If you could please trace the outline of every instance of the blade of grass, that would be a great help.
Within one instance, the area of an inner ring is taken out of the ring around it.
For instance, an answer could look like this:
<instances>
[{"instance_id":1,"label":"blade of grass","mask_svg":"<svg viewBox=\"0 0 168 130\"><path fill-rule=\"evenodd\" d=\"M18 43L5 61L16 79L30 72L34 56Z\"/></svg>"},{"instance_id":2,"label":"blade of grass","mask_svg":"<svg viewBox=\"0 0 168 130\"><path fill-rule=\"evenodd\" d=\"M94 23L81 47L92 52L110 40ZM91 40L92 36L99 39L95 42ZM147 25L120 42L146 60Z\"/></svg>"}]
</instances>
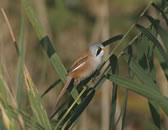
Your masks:
<instances>
[{"instance_id":1,"label":"blade of grass","mask_svg":"<svg viewBox=\"0 0 168 130\"><path fill-rule=\"evenodd\" d=\"M168 49L168 36L167 38L168 35L166 31L159 25L159 21L156 20L152 17L147 14L144 15L147 17L147 18L152 24L155 28L159 34L166 48Z\"/></svg>"},{"instance_id":2,"label":"blade of grass","mask_svg":"<svg viewBox=\"0 0 168 130\"><path fill-rule=\"evenodd\" d=\"M3 8L1 8L2 13L8 26L9 30L10 33L15 47L16 49L17 54L19 54L19 49L16 42L16 39L12 30L11 26L9 22L6 14Z\"/></svg>"},{"instance_id":3,"label":"blade of grass","mask_svg":"<svg viewBox=\"0 0 168 130\"><path fill-rule=\"evenodd\" d=\"M155 3L152 3L152 5L156 10L160 12L166 23L168 26L168 20L166 15L162 9L158 7ZM162 1L163 1L164 0L162 0Z\"/></svg>"},{"instance_id":4,"label":"blade of grass","mask_svg":"<svg viewBox=\"0 0 168 130\"><path fill-rule=\"evenodd\" d=\"M3 120L5 125L8 130L16 130L16 125L17 127L16 120L13 119L9 112L9 109L6 109L5 105L6 107L8 104L3 102L3 100L1 100L0 104L0 108Z\"/></svg>"},{"instance_id":5,"label":"blade of grass","mask_svg":"<svg viewBox=\"0 0 168 130\"><path fill-rule=\"evenodd\" d=\"M19 121L20 116L19 118L20 114L21 115L23 120L24 120L25 126L32 127L30 128L37 129L35 128L40 129L44 129L41 125L40 127L40 123L39 125L38 122L31 116L33 115L29 115L23 112L22 110L12 106L8 104L9 105L4 105L6 106L3 105L5 109L6 110L8 110L8 115L9 115L11 119L15 119L15 121ZM23 130L25 127L22 127ZM16 125L16 122L15 123Z\"/></svg>"},{"instance_id":6,"label":"blade of grass","mask_svg":"<svg viewBox=\"0 0 168 130\"><path fill-rule=\"evenodd\" d=\"M22 98L23 81L22 82L23 78L23 75L22 68L19 69L19 73L20 75L18 77L18 81L19 83L17 91L17 96L18 108L22 107L21 106ZM10 24L6 14L3 8L1 8L1 10L8 26L9 30L10 33L15 47L16 51L19 57L20 54L19 49L17 45L16 39L12 30L12 28ZM24 38L24 26L23 28L24 24L24 18L23 18L21 26L21 37L22 39L21 40L25 39ZM23 51L24 45L24 44L21 44L21 45ZM22 57L20 61L23 62L24 57ZM19 67L21 67L20 65ZM24 54L24 51L23 52Z\"/></svg>"},{"instance_id":7,"label":"blade of grass","mask_svg":"<svg viewBox=\"0 0 168 130\"><path fill-rule=\"evenodd\" d=\"M62 81L59 79L57 80L45 90L41 96L41 97L45 96L48 92L58 84Z\"/></svg>"},{"instance_id":8,"label":"blade of grass","mask_svg":"<svg viewBox=\"0 0 168 130\"><path fill-rule=\"evenodd\" d=\"M86 88L84 88L79 95L68 109L62 117L58 122L55 127L54 129L56 130L59 129L61 124L65 118L69 113L77 102L84 92L85 92Z\"/></svg>"},{"instance_id":9,"label":"blade of grass","mask_svg":"<svg viewBox=\"0 0 168 130\"><path fill-rule=\"evenodd\" d=\"M32 116L25 113L20 110L22 109L19 109L11 105L7 104L5 104L2 100L1 102L2 107L3 106L6 111L7 109L7 113L10 118L11 119L15 119L15 121L19 121L19 115L21 115L24 121L25 125L26 126L30 127L34 129L35 128L40 129L44 129L41 125L40 127L40 123L39 125L35 119L34 120ZM22 130L24 128L23 126ZM15 123L16 125L16 122Z\"/></svg>"},{"instance_id":10,"label":"blade of grass","mask_svg":"<svg viewBox=\"0 0 168 130\"><path fill-rule=\"evenodd\" d=\"M25 19L23 14L22 13L21 18L20 37L19 44L20 42L19 46L19 50L18 50L20 55L19 55L18 59L19 58L17 73L17 100L18 108L21 109L23 97L23 93L24 79L23 69L24 63L24 43L25 45L24 40L25 36L24 38L25 32L24 34L25 30L24 28L25 24Z\"/></svg>"},{"instance_id":11,"label":"blade of grass","mask_svg":"<svg viewBox=\"0 0 168 130\"><path fill-rule=\"evenodd\" d=\"M3 13L4 16L9 28L9 30L11 34L12 38L14 42L15 47L18 55L20 54L19 51L16 40L15 39L14 35L8 20L6 15L3 9L1 9ZM14 119L11 114L11 111L10 112L9 108L12 109L10 108L12 107L8 107L4 109L9 113L9 119L12 120L11 123L12 121L11 126L12 124L11 129L14 130L16 129L16 124ZM19 113L17 114L16 114L15 118L18 122L19 121L21 128L24 129L24 124L22 118ZM22 37L21 35L21 40L25 39L23 37L24 33L23 32L23 28L21 28L22 32L21 30ZM13 97L8 89L8 93L11 99L12 98L13 100L12 96ZM13 103L14 105L12 106L16 107L15 100ZM25 44L21 44L21 47L25 47L23 45ZM5 103L7 107L8 104L6 103ZM31 126L30 123L29 125ZM0 102L2 103L2 101ZM2 104L0 105L2 106ZM21 97L22 99L22 96ZM12 125L13 124L15 125Z\"/></svg>"},{"instance_id":12,"label":"blade of grass","mask_svg":"<svg viewBox=\"0 0 168 130\"><path fill-rule=\"evenodd\" d=\"M165 13L167 13L167 8L168 10L167 6L168 4L167 0L162 0L161 3L160 7L164 10Z\"/></svg>"},{"instance_id":13,"label":"blade of grass","mask_svg":"<svg viewBox=\"0 0 168 130\"><path fill-rule=\"evenodd\" d=\"M15 127L13 126L12 125L12 124L8 116L5 111L4 107L0 104L0 107L2 116L4 123L5 127L9 130L13 128Z\"/></svg>"},{"instance_id":14,"label":"blade of grass","mask_svg":"<svg viewBox=\"0 0 168 130\"><path fill-rule=\"evenodd\" d=\"M117 35L101 43L104 45L105 46L106 46L114 42L122 39L123 35L121 34L119 35Z\"/></svg>"},{"instance_id":15,"label":"blade of grass","mask_svg":"<svg viewBox=\"0 0 168 130\"><path fill-rule=\"evenodd\" d=\"M161 130L161 125L160 122L161 124L160 119L160 114L159 110L160 112L159 105L152 101L151 102L150 100L149 105L151 112L152 118L154 122L154 123L156 126L158 130Z\"/></svg>"},{"instance_id":16,"label":"blade of grass","mask_svg":"<svg viewBox=\"0 0 168 130\"><path fill-rule=\"evenodd\" d=\"M153 75L151 74L156 75L151 72L154 68L151 66L152 65L147 66L149 65L145 65L145 69L147 70L144 70L137 64L136 63L133 59L133 58L130 59L129 57L131 56L126 56L128 57L124 57L124 58L128 64L131 69L143 83L147 84L152 87L155 87L157 91L160 91L157 87L155 83L154 84L155 80L155 79L151 78L155 76L151 76L149 75ZM152 115L154 122L158 129L160 129L160 125L157 125L159 124L155 122L160 122L160 115L159 106L154 103L155 102L149 101L149 104ZM152 53L149 53L148 60L151 62L153 60ZM151 71L147 72L148 70L149 66L150 67L152 67L152 68L149 69ZM138 41L138 44L143 44L145 43L140 43L140 41ZM143 40L143 42L148 43L148 42ZM144 53L145 56L145 51L143 51ZM146 57L142 57L145 58L146 60ZM139 72L137 71L138 69L139 71ZM140 49L142 48L137 48Z\"/></svg>"},{"instance_id":17,"label":"blade of grass","mask_svg":"<svg viewBox=\"0 0 168 130\"><path fill-rule=\"evenodd\" d=\"M11 35L15 48L18 55L20 54L19 49L17 45L16 39L12 30L12 28L10 24L6 14L3 8L1 8L2 13L5 19L9 29L9 31ZM22 97L22 92L23 86L22 88L23 84L22 82L22 84L19 84L19 86L17 90L18 90L17 97L17 101L20 109L21 105L22 99L21 101ZM23 32L21 31L21 35L23 33L22 38L24 36L24 32L23 34L24 30ZM18 78L22 78L23 78L23 74L20 74L21 77ZM23 21L21 26L23 26L24 26ZM19 79L20 81L20 83L21 83L21 79ZM24 47L23 45L25 44L21 45L23 44L20 45ZM23 30L22 28L24 27L22 27L21 30ZM23 61L23 56L22 59Z\"/></svg>"},{"instance_id":18,"label":"blade of grass","mask_svg":"<svg viewBox=\"0 0 168 130\"><path fill-rule=\"evenodd\" d=\"M126 114L127 106L128 94L128 90L126 88L125 95L123 105L123 112L122 125L122 130L124 130L125 123L126 119Z\"/></svg>"},{"instance_id":19,"label":"blade of grass","mask_svg":"<svg viewBox=\"0 0 168 130\"><path fill-rule=\"evenodd\" d=\"M66 102L66 103L57 109L60 109L56 111L58 112L53 113L55 114L51 116L53 117L56 113L59 113L59 115L57 119L59 119L63 116L61 115L64 115L68 108L69 107L71 107L67 105L69 104L73 104L76 100L72 101L72 100L70 97ZM86 91L87 93L86 88L86 83L87 85L90 81L91 82L92 77L89 78L81 82L77 87L78 89L79 87L78 92L79 90L81 94L82 91L83 95L81 96L85 96ZM74 85L72 84L73 85L69 85L68 89L70 90L68 91L71 91ZM67 119L68 117L69 116L64 117ZM73 107L74 110L76 105ZM70 111L69 113L66 114L69 115ZM87 86L89 86L88 84ZM64 121L66 121L65 119Z\"/></svg>"},{"instance_id":20,"label":"blade of grass","mask_svg":"<svg viewBox=\"0 0 168 130\"><path fill-rule=\"evenodd\" d=\"M125 111L126 110L124 106L126 106L127 100L127 94L126 96L127 92L126 90L126 93L124 97L123 105L119 116L115 124L114 128L116 128L121 118ZM123 125L123 124L122 123L122 125Z\"/></svg>"},{"instance_id":21,"label":"blade of grass","mask_svg":"<svg viewBox=\"0 0 168 130\"><path fill-rule=\"evenodd\" d=\"M148 63L148 67L147 72L150 76L155 83L156 81L156 74L154 66L154 60L153 62L154 58L154 50L155 46L153 43L150 47L150 49L148 51L147 55ZM161 123L160 118L160 110L159 105L152 101L148 101L148 102L152 116L152 118L156 127L156 129L160 130L161 128L160 121ZM158 35L158 33L156 29L151 25L151 28L150 26L149 30L153 35L153 36L157 37Z\"/></svg>"},{"instance_id":22,"label":"blade of grass","mask_svg":"<svg viewBox=\"0 0 168 130\"><path fill-rule=\"evenodd\" d=\"M166 63L168 64L168 57L164 50L161 46L161 45L157 39L146 29L141 25L137 24L136 23L136 27L147 37L148 37L149 41L150 40L155 44L159 51L162 57L164 58Z\"/></svg>"},{"instance_id":23,"label":"blade of grass","mask_svg":"<svg viewBox=\"0 0 168 130\"><path fill-rule=\"evenodd\" d=\"M152 101L159 105L168 116L168 106L167 101L168 103L168 98L165 97L161 95L161 93L145 84L140 84L135 82L135 81L125 78L111 74L109 74L108 76L107 74L107 78L112 81L115 82L115 83L120 85L120 87L122 87L127 88L127 89L135 92L147 98L147 99Z\"/></svg>"},{"instance_id":24,"label":"blade of grass","mask_svg":"<svg viewBox=\"0 0 168 130\"><path fill-rule=\"evenodd\" d=\"M64 66L56 53L54 48L52 44L44 30L44 29L40 23L39 19L38 19L33 10L29 2L27 1L29 0L23 0L23 5L26 13L32 25L35 30L38 37L41 42L40 42L43 48L46 52L51 61L52 62L55 69L58 75L62 81L64 84L65 82L67 72Z\"/></svg>"},{"instance_id":25,"label":"blade of grass","mask_svg":"<svg viewBox=\"0 0 168 130\"><path fill-rule=\"evenodd\" d=\"M70 100L66 100L62 105L61 103L61 107L60 105L55 112L54 112L52 116L51 114L50 120L53 119L54 116L59 113L59 115L57 119L59 119L60 116L61 118L62 113L63 113L68 109L69 105L71 102L70 103L71 98L67 98ZM61 114L60 115L60 113L61 113Z\"/></svg>"},{"instance_id":26,"label":"blade of grass","mask_svg":"<svg viewBox=\"0 0 168 130\"><path fill-rule=\"evenodd\" d=\"M33 113L33 114L37 120L40 125L45 129L50 130L52 129L50 123L46 112L42 105L41 99L39 95L37 90L36 89L32 80L29 74L27 69L25 68L27 67L24 67L24 71L26 86L28 93L29 99Z\"/></svg>"},{"instance_id":27,"label":"blade of grass","mask_svg":"<svg viewBox=\"0 0 168 130\"><path fill-rule=\"evenodd\" d=\"M74 109L71 117L68 118L68 119L64 124L62 128L63 129L68 129L78 118L82 113L84 110L88 105L93 97L95 93L95 91L92 87L88 92L87 96L85 97L81 104Z\"/></svg>"},{"instance_id":28,"label":"blade of grass","mask_svg":"<svg viewBox=\"0 0 168 130\"><path fill-rule=\"evenodd\" d=\"M7 102L7 94L5 86L3 79L2 72L2 65L0 63L0 94L2 99L6 104Z\"/></svg>"},{"instance_id":29,"label":"blade of grass","mask_svg":"<svg viewBox=\"0 0 168 130\"><path fill-rule=\"evenodd\" d=\"M117 98L118 87L117 84L113 83L112 94L111 113L110 117L110 121L109 125L110 123L109 130L113 130L115 127L115 114L116 110ZM119 72L118 67L118 60L116 56L114 55L113 54L110 58L110 62L112 71L112 73L118 75Z\"/></svg>"},{"instance_id":30,"label":"blade of grass","mask_svg":"<svg viewBox=\"0 0 168 130\"><path fill-rule=\"evenodd\" d=\"M23 5L26 13L32 25L35 30L38 37L40 41L40 43L44 50L48 56L58 76L61 80L64 84L65 83L67 72L59 57L56 52L53 46L53 44L52 44L44 30L44 29L40 23L39 19L38 19L33 10L29 2L27 1L29 0L23 0ZM79 95L77 90L75 89L77 88L72 88L74 89L70 92L73 98L76 99L77 96ZM81 100L80 98L77 103L80 104Z\"/></svg>"},{"instance_id":31,"label":"blade of grass","mask_svg":"<svg viewBox=\"0 0 168 130\"><path fill-rule=\"evenodd\" d=\"M150 48L149 41L147 37L142 34L141 34L135 42L136 44L135 43L136 47L136 60L139 65L145 70L148 69L148 64L147 55L148 51Z\"/></svg>"},{"instance_id":32,"label":"blade of grass","mask_svg":"<svg viewBox=\"0 0 168 130\"><path fill-rule=\"evenodd\" d=\"M143 59L144 57L144 53L145 55L147 48L148 50L148 43L147 45L148 41L147 38L141 34L136 41L136 59L139 61ZM143 67L144 69L147 67ZM144 64L140 65L143 66L143 65Z\"/></svg>"},{"instance_id":33,"label":"blade of grass","mask_svg":"<svg viewBox=\"0 0 168 130\"><path fill-rule=\"evenodd\" d=\"M51 110L51 114L50 119L51 119L55 116L56 112L55 113L56 109L55 111L57 103L55 106L54 104L54 107L52 111ZM72 79L69 84L68 87L69 88L73 88L74 86L74 79ZM59 118L59 117L58 116L58 118Z\"/></svg>"},{"instance_id":34,"label":"blade of grass","mask_svg":"<svg viewBox=\"0 0 168 130\"><path fill-rule=\"evenodd\" d=\"M147 30L142 26L141 25L137 25L137 26L144 35L150 39L148 40L150 40L154 43L156 47L155 50L155 54L157 57L160 63L160 64L162 67L167 78L168 78L168 59L167 52L165 55L165 52L161 46L158 40Z\"/></svg>"},{"instance_id":35,"label":"blade of grass","mask_svg":"<svg viewBox=\"0 0 168 130\"><path fill-rule=\"evenodd\" d=\"M126 117L127 106L128 94L128 89L125 90L125 95L123 104L122 108L123 106L122 110L123 110L122 126L122 128L120 129L124 130L125 123ZM133 56L133 50L131 45L129 45L128 48L127 52L129 55L129 59L131 59ZM133 74L132 74L130 69L128 66L128 76L131 80L133 78ZM128 65L129 63L130 65L130 60L129 61Z\"/></svg>"},{"instance_id":36,"label":"blade of grass","mask_svg":"<svg viewBox=\"0 0 168 130\"><path fill-rule=\"evenodd\" d=\"M3 130L7 130L7 128L5 126L2 116L0 116L0 129Z\"/></svg>"},{"instance_id":37,"label":"blade of grass","mask_svg":"<svg viewBox=\"0 0 168 130\"><path fill-rule=\"evenodd\" d=\"M133 71L141 82L148 85L149 87L154 88L156 89L154 90L160 91L157 87L156 85L148 73L145 72L142 67L135 62L133 58L130 59L129 55L127 54L125 54L123 55L125 62L126 60L126 64L127 62L130 68L132 72Z\"/></svg>"}]
</instances>

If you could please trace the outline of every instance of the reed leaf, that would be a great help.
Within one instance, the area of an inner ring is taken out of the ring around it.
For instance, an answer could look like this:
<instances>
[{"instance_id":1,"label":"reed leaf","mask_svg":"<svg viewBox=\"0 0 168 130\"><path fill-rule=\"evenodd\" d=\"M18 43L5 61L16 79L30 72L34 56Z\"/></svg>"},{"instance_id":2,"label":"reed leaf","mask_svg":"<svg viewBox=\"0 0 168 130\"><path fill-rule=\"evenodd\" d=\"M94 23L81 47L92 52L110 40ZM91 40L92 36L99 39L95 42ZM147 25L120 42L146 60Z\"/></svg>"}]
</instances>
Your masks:
<instances>
[{"instance_id":1,"label":"reed leaf","mask_svg":"<svg viewBox=\"0 0 168 130\"><path fill-rule=\"evenodd\" d=\"M146 29L142 26L141 25L137 25L137 26L141 31L144 35L145 36L150 40L151 40L156 47L154 48L154 52L157 57L162 68L163 69L166 76L168 79L168 59L167 52L164 51L164 50L157 39Z\"/></svg>"},{"instance_id":2,"label":"reed leaf","mask_svg":"<svg viewBox=\"0 0 168 130\"><path fill-rule=\"evenodd\" d=\"M168 114L168 104L165 102L168 102L168 98L164 97L165 96L162 96L160 92L150 87L149 88L147 84L142 84L138 83L135 81L125 78L111 74L107 75L107 78L112 81L119 85L121 86L119 87L122 87L127 88L127 89L135 92L145 97L149 100L154 102L160 106L166 114L167 116Z\"/></svg>"},{"instance_id":3,"label":"reed leaf","mask_svg":"<svg viewBox=\"0 0 168 130\"><path fill-rule=\"evenodd\" d=\"M117 84L113 83L112 94L112 99L111 108L110 123L109 130L113 130L115 127L115 114L116 110L117 98L118 87ZM113 54L110 58L110 61L112 73L118 75L119 71L118 68L119 70L118 65L118 60L116 56L114 55Z\"/></svg>"},{"instance_id":4,"label":"reed leaf","mask_svg":"<svg viewBox=\"0 0 168 130\"><path fill-rule=\"evenodd\" d=\"M9 129L9 130L14 128L15 130L16 128L16 127L12 125L12 123L7 114L5 111L5 109L0 103L0 107L3 121L2 127L4 124L5 128L5 129Z\"/></svg>"},{"instance_id":5,"label":"reed leaf","mask_svg":"<svg viewBox=\"0 0 168 130\"><path fill-rule=\"evenodd\" d=\"M19 55L18 59L19 57L18 67L17 72L18 70L17 75L17 100L18 108L21 109L23 97L23 93L24 79L23 69L24 63L24 47L25 41L24 43L25 36L24 38L25 32L24 34L25 28L24 30L25 26L24 22L25 20L24 16L22 13L21 24L20 34L20 38L19 42L20 41L18 53Z\"/></svg>"},{"instance_id":6,"label":"reed leaf","mask_svg":"<svg viewBox=\"0 0 168 130\"><path fill-rule=\"evenodd\" d=\"M153 44L155 44L158 49L160 54L164 59L167 64L168 64L168 56L165 52L160 43L150 32L141 25L137 24L136 25L136 26L147 38L153 42Z\"/></svg>"},{"instance_id":7,"label":"reed leaf","mask_svg":"<svg viewBox=\"0 0 168 130\"><path fill-rule=\"evenodd\" d=\"M6 104L7 102L7 94L5 86L3 77L2 72L2 66L0 62L0 94L1 100L3 100Z\"/></svg>"},{"instance_id":8,"label":"reed leaf","mask_svg":"<svg viewBox=\"0 0 168 130\"><path fill-rule=\"evenodd\" d=\"M154 69L153 65L151 65L151 61L153 61L152 53L149 53L152 51L148 51L148 55L147 57L149 61L150 62L146 65L143 64L143 66L147 66L145 68L141 68L141 66L140 66L134 61L132 57L128 55L124 55L124 59L125 59L130 68L143 83L147 84L151 87L157 88L155 89L158 91L160 91L156 85L155 83L156 81L152 78L156 75L155 74L153 70ZM158 124L161 124L156 122L160 122L160 114L159 107L158 105L151 101L149 101L149 104L152 115L154 122L158 129L160 129L160 125ZM138 43L140 44L149 43L149 42L143 40L144 43L141 43L138 39ZM144 38L139 38L142 40ZM142 57L145 58L146 60L146 57ZM138 69L139 71L139 72L137 71ZM140 49L142 48L137 48ZM145 69L147 70L142 70ZM143 37L143 35L141 36ZM147 38L146 40L148 40ZM152 50L151 48L150 50ZM148 65L149 63L150 65ZM151 71L148 71L149 70Z\"/></svg>"},{"instance_id":9,"label":"reed leaf","mask_svg":"<svg viewBox=\"0 0 168 130\"><path fill-rule=\"evenodd\" d=\"M9 105L8 104L4 102L3 101L2 99L0 103L0 108L3 121L6 128L6 129L11 130L9 129L16 130L17 126L16 121L15 122L14 118L12 118L12 116L9 112L9 107L5 107Z\"/></svg>"},{"instance_id":10,"label":"reed leaf","mask_svg":"<svg viewBox=\"0 0 168 130\"><path fill-rule=\"evenodd\" d=\"M0 129L4 130L8 130L7 129L5 126L4 121L1 115L0 118Z\"/></svg>"},{"instance_id":11,"label":"reed leaf","mask_svg":"<svg viewBox=\"0 0 168 130\"><path fill-rule=\"evenodd\" d=\"M124 100L123 104L122 108L123 106L122 110L123 110L122 126L122 128L120 129L124 130L124 128L126 120L127 104L128 98L128 89L126 89L125 92ZM133 57L133 49L131 45L129 45L127 51L127 52L129 55L130 56L129 59ZM130 69L128 65L128 76L131 80L133 78L134 74L132 74ZM130 59L129 62L128 64L130 64Z\"/></svg>"},{"instance_id":12,"label":"reed leaf","mask_svg":"<svg viewBox=\"0 0 168 130\"><path fill-rule=\"evenodd\" d=\"M168 39L167 35L168 35L166 31L160 26L159 21L154 19L154 18L147 14L145 15L147 18L152 24L155 28L155 29L159 34L166 48L168 49Z\"/></svg>"},{"instance_id":13,"label":"reed leaf","mask_svg":"<svg viewBox=\"0 0 168 130\"><path fill-rule=\"evenodd\" d=\"M38 19L33 10L29 2L27 1L29 0L23 0L23 5L26 13L32 25L35 30L38 37L40 41L40 43L44 50L48 56L58 76L61 80L64 84L65 83L67 72L64 66L56 52L51 41L49 39L47 35L44 30L44 29L40 23L39 19ZM77 88L73 88L73 91L72 89L71 93L72 96L75 100L78 95L79 95L77 90L75 89ZM81 99L79 99L77 103L79 104L81 101Z\"/></svg>"},{"instance_id":14,"label":"reed leaf","mask_svg":"<svg viewBox=\"0 0 168 130\"><path fill-rule=\"evenodd\" d=\"M59 79L57 80L46 89L41 96L42 98L44 96L52 89L58 84L62 81Z\"/></svg>"},{"instance_id":15,"label":"reed leaf","mask_svg":"<svg viewBox=\"0 0 168 130\"><path fill-rule=\"evenodd\" d=\"M15 108L11 106L9 104L7 105L3 105L7 111L7 112L11 119L16 119L14 120L18 122L20 117L19 117L20 115L23 120L25 125L24 126L22 129L29 127L29 128L36 129L45 129L39 124L38 123L32 116L33 115L29 115L25 113L22 111L20 110L22 109Z\"/></svg>"},{"instance_id":16,"label":"reed leaf","mask_svg":"<svg viewBox=\"0 0 168 130\"><path fill-rule=\"evenodd\" d=\"M94 96L95 92L96 91L92 88L88 90L87 93L88 93L86 97L85 95L85 97L80 105L76 105L78 106L71 112L72 114L64 124L62 128L63 129L68 129L79 117L88 105Z\"/></svg>"},{"instance_id":17,"label":"reed leaf","mask_svg":"<svg viewBox=\"0 0 168 130\"><path fill-rule=\"evenodd\" d=\"M56 129L54 130L60 129L61 125L66 117L71 111L77 102L84 92L85 92L86 88L84 88L79 95L71 105L68 109L63 115L61 119L59 120L54 129Z\"/></svg>"},{"instance_id":18,"label":"reed leaf","mask_svg":"<svg viewBox=\"0 0 168 130\"><path fill-rule=\"evenodd\" d=\"M50 130L52 129L50 123L46 112L44 108L43 107L42 103L41 98L38 93L38 91L37 91L33 82L26 68L27 67L24 67L24 71L26 86L28 92L29 102L30 102L33 113L34 116L40 125L45 129Z\"/></svg>"},{"instance_id":19,"label":"reed leaf","mask_svg":"<svg viewBox=\"0 0 168 130\"><path fill-rule=\"evenodd\" d=\"M127 107L128 95L128 90L126 88L125 93L123 104L123 112L122 125L122 130L124 130L124 128L126 120Z\"/></svg>"},{"instance_id":20,"label":"reed leaf","mask_svg":"<svg viewBox=\"0 0 168 130\"><path fill-rule=\"evenodd\" d=\"M136 74L137 78L143 83L149 85L147 86L157 90L158 91L160 91L157 87L156 85L148 73L144 71L142 67L135 62L131 57L131 60L128 54L125 54L123 55L124 59L129 66L131 70L132 71Z\"/></svg>"},{"instance_id":21,"label":"reed leaf","mask_svg":"<svg viewBox=\"0 0 168 130\"><path fill-rule=\"evenodd\" d=\"M104 45L105 46L106 46L112 43L122 39L123 37L123 35L121 34L119 35L113 36L113 37L101 43Z\"/></svg>"},{"instance_id":22,"label":"reed leaf","mask_svg":"<svg viewBox=\"0 0 168 130\"><path fill-rule=\"evenodd\" d=\"M152 3L152 6L159 12L160 12L166 23L168 26L168 19L166 15L163 10L165 9L162 9L159 7L154 3ZM162 0L162 2L164 1L168 2L166 0ZM165 6L167 4L164 3L163 5Z\"/></svg>"}]
</instances>

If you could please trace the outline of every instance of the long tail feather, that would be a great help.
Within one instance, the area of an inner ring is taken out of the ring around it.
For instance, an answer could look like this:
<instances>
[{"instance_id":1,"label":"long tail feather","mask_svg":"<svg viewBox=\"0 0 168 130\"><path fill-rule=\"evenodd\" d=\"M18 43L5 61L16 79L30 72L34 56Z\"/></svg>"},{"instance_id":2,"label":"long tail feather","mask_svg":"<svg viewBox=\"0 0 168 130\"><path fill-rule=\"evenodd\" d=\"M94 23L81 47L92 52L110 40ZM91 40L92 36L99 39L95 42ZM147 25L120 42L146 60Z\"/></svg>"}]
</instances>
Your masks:
<instances>
[{"instance_id":1,"label":"long tail feather","mask_svg":"<svg viewBox=\"0 0 168 130\"><path fill-rule=\"evenodd\" d=\"M68 76L66 80L66 82L62 90L56 100L56 102L52 111L52 114L53 112L60 100L62 96L63 96L67 89L72 79L72 77Z\"/></svg>"}]
</instances>

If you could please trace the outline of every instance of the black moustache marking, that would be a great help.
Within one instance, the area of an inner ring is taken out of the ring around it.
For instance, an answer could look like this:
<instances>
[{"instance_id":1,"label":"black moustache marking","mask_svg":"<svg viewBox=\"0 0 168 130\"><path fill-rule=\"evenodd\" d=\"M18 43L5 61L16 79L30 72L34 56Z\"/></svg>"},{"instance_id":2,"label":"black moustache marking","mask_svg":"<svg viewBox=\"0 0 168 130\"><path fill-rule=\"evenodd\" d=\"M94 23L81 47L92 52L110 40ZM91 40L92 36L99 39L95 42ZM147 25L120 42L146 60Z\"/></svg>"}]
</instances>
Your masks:
<instances>
[{"instance_id":1,"label":"black moustache marking","mask_svg":"<svg viewBox=\"0 0 168 130\"><path fill-rule=\"evenodd\" d=\"M97 51L96 56L98 56L102 50L103 49L99 47Z\"/></svg>"}]
</instances>

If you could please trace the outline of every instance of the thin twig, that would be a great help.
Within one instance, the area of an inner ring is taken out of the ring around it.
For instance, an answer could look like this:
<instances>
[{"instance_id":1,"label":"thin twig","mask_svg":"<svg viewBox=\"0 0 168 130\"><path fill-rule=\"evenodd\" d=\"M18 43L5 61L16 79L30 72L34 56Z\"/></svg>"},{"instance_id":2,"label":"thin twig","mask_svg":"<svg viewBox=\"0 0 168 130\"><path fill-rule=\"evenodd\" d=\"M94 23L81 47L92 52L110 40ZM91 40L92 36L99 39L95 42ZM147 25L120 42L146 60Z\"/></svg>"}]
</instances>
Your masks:
<instances>
[{"instance_id":1,"label":"thin twig","mask_svg":"<svg viewBox=\"0 0 168 130\"><path fill-rule=\"evenodd\" d=\"M11 35L15 48L18 55L19 55L19 49L17 44L16 39L12 30L10 23L6 14L3 8L1 8L2 13L8 26L9 31Z\"/></svg>"}]
</instances>

